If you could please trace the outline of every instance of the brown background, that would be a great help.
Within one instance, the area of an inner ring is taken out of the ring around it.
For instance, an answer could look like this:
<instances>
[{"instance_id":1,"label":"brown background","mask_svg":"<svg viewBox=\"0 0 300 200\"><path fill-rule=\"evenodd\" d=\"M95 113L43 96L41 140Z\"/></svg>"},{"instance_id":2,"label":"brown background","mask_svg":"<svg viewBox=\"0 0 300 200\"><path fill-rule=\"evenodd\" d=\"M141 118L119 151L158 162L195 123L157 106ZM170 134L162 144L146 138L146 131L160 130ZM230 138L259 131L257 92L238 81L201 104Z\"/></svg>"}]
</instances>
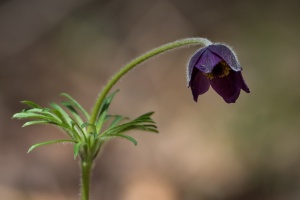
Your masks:
<instances>
[{"instance_id":1,"label":"brown background","mask_svg":"<svg viewBox=\"0 0 300 200\"><path fill-rule=\"evenodd\" d=\"M227 104L212 90L200 97L198 103L193 102L191 92L186 86L186 64L188 59L197 48L180 49L154 59L131 72L115 86L121 90L112 104L111 113L125 115L133 118L148 111L156 111L154 117L160 129L160 135L136 132L130 133L140 142L136 147L122 139L113 140L106 145L94 169L90 199L114 200L265 200L300 199L300 137L299 132L300 112L299 99L300 36L299 15L300 5L299 1L260 1L234 0L230 1L178 0L37 0L5 0L0 3L0 198L16 200L54 199L61 200L78 199L79 177L78 161L73 160L72 145L54 145L40 148L27 155L27 150L32 144L53 139L66 138L63 133L51 126L35 126L21 129L22 121L11 120L11 116L22 109L21 100L32 100L46 106L53 101L60 102L59 92L68 92L87 108L91 108L98 93L111 75L127 62L149 49L180 38L193 37L206 37L215 42L225 42L234 48L244 69L243 74L251 91L250 95L242 92L236 104Z\"/></svg>"}]
</instances>

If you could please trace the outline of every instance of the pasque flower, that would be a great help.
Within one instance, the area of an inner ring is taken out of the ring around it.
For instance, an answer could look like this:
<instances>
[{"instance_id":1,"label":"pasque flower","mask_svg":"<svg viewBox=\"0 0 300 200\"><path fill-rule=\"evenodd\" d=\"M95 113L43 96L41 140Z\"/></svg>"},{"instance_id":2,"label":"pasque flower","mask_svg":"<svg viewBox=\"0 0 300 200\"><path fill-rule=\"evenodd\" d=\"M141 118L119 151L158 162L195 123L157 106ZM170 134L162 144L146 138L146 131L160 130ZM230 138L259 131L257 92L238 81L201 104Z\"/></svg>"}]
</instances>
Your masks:
<instances>
[{"instance_id":1,"label":"pasque flower","mask_svg":"<svg viewBox=\"0 0 300 200\"><path fill-rule=\"evenodd\" d=\"M228 46L221 44L211 44L197 51L191 58L188 65L188 84L191 89L194 99L197 103L198 96L207 92L210 86L228 103L235 103L235 102L239 96L241 89L248 93L251 92L250 91L243 78L241 73L242 69L239 63L235 54Z\"/></svg>"},{"instance_id":2,"label":"pasque flower","mask_svg":"<svg viewBox=\"0 0 300 200\"><path fill-rule=\"evenodd\" d=\"M197 101L199 95L203 94L209 89L210 85L222 96L227 103L231 103L235 102L239 95L241 89L247 92L250 92L241 75L241 68L233 51L225 45L217 44L212 44L207 38L187 38L165 44L151 50L137 57L125 65L108 81L99 94L91 113L90 113L72 97L65 93L60 94L67 99L60 104L51 103L49 108L45 108L32 101L21 101L29 107L13 115L13 118L29 120L22 127L39 124L50 124L64 130L69 138L48 141L35 144L30 147L28 151L29 152L38 147L58 143L72 143L74 148L74 159L79 158L81 171L81 200L89 200L90 180L95 158L99 155L105 142L117 137L126 139L136 145L137 141L125 132L135 130L159 133L155 122L151 117L154 112L148 112L132 120L121 115L111 115L109 112L109 107L117 91L109 94L114 85L125 75L131 70L140 64L157 55L181 47L187 47L193 45L198 45L205 46L192 57L188 66L188 82L193 94L194 100Z\"/></svg>"}]
</instances>

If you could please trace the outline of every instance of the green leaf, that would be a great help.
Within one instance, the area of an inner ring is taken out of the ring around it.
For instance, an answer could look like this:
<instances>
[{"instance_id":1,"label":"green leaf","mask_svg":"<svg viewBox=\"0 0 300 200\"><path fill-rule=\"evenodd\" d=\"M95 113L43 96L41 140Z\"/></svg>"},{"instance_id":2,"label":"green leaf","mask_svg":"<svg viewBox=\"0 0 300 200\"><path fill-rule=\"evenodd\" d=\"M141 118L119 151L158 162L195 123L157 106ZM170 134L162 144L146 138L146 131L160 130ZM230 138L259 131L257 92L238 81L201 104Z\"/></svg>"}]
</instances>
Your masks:
<instances>
[{"instance_id":1,"label":"green leaf","mask_svg":"<svg viewBox=\"0 0 300 200\"><path fill-rule=\"evenodd\" d=\"M90 126L94 126L94 125L87 123L83 123L81 126L81 128L85 128Z\"/></svg>"},{"instance_id":2,"label":"green leaf","mask_svg":"<svg viewBox=\"0 0 300 200\"><path fill-rule=\"evenodd\" d=\"M125 124L123 124L115 127L106 132L104 132L108 135L114 134L119 133L117 134L125 132L132 130L139 130L151 132L158 133L157 127L154 125L141 125L129 123Z\"/></svg>"},{"instance_id":3,"label":"green leaf","mask_svg":"<svg viewBox=\"0 0 300 200\"><path fill-rule=\"evenodd\" d=\"M70 100L70 104L74 107L79 109L84 115L85 116L87 121L89 121L90 116L89 115L87 111L72 97L68 94L66 93L61 93L61 96L63 96L69 99Z\"/></svg>"},{"instance_id":4,"label":"green leaf","mask_svg":"<svg viewBox=\"0 0 300 200\"><path fill-rule=\"evenodd\" d=\"M66 102L62 102L62 106L63 105L71 111L71 113L74 117L78 124L81 125L83 124L83 121L80 116L76 109L71 104L70 102L64 101Z\"/></svg>"},{"instance_id":5,"label":"green leaf","mask_svg":"<svg viewBox=\"0 0 300 200\"><path fill-rule=\"evenodd\" d=\"M55 122L43 120L36 120L34 121L29 121L25 123L24 123L22 127L24 127L37 124L50 124L59 125L55 123Z\"/></svg>"},{"instance_id":6,"label":"green leaf","mask_svg":"<svg viewBox=\"0 0 300 200\"><path fill-rule=\"evenodd\" d=\"M105 121L106 118L107 120L107 115L108 109L112 100L115 95L119 90L116 90L116 91L112 93L108 96L107 96L103 102L103 103L100 108L100 109L96 123L96 129L99 133Z\"/></svg>"},{"instance_id":7,"label":"green leaf","mask_svg":"<svg viewBox=\"0 0 300 200\"><path fill-rule=\"evenodd\" d=\"M135 145L137 145L137 141L132 137L124 134L123 133L130 130L141 130L151 132L158 133L158 131L154 121L151 118L151 114L152 116L153 112L148 112L127 123L122 124L118 125L115 125L115 123L109 128L100 135L98 136L100 140L107 140L104 138L117 137L121 137L126 139L130 141ZM119 116L114 119L118 121L121 120L121 116Z\"/></svg>"},{"instance_id":8,"label":"green leaf","mask_svg":"<svg viewBox=\"0 0 300 200\"><path fill-rule=\"evenodd\" d=\"M25 104L33 108L40 108L42 107L37 104L31 101L25 100L23 101L20 102L24 104Z\"/></svg>"},{"instance_id":9,"label":"green leaf","mask_svg":"<svg viewBox=\"0 0 300 200\"><path fill-rule=\"evenodd\" d=\"M49 117L49 121L51 118L51 121L57 121L55 122L60 123L62 122L58 116L56 114L52 113L50 109L46 108L30 108L32 109L28 109L25 111L23 112L26 113L24 112L29 113L34 113L43 115Z\"/></svg>"},{"instance_id":10,"label":"green leaf","mask_svg":"<svg viewBox=\"0 0 300 200\"><path fill-rule=\"evenodd\" d=\"M79 142L75 144L74 147L74 159L76 159L79 153L80 149L80 148L82 144L83 143Z\"/></svg>"},{"instance_id":11,"label":"green leaf","mask_svg":"<svg viewBox=\"0 0 300 200\"><path fill-rule=\"evenodd\" d=\"M83 130L84 129L81 129L79 125L74 121L71 121L72 128L71 126L71 128L67 127L63 127L65 131L66 132L67 132L69 136L77 141L82 140L80 139L85 138L85 134Z\"/></svg>"},{"instance_id":12,"label":"green leaf","mask_svg":"<svg viewBox=\"0 0 300 200\"><path fill-rule=\"evenodd\" d=\"M46 115L43 113L39 114L41 113L34 113L28 112L24 111L26 112L22 112L14 114L12 118L21 119L31 118L34 119L39 119L47 121L51 121L58 124L62 122L58 119L48 115Z\"/></svg>"},{"instance_id":13,"label":"green leaf","mask_svg":"<svg viewBox=\"0 0 300 200\"><path fill-rule=\"evenodd\" d=\"M123 120L130 119L128 117L124 117L120 115L114 115L116 116L111 116L109 117L114 117L114 119L109 126L109 128L112 128L116 126Z\"/></svg>"},{"instance_id":14,"label":"green leaf","mask_svg":"<svg viewBox=\"0 0 300 200\"><path fill-rule=\"evenodd\" d=\"M92 131L90 131L91 133L96 134L96 126L94 124L84 123L81 125L82 130L84 128L86 128L91 127L92 129Z\"/></svg>"},{"instance_id":15,"label":"green leaf","mask_svg":"<svg viewBox=\"0 0 300 200\"><path fill-rule=\"evenodd\" d=\"M134 121L140 121L149 122L153 122L154 124L154 122L150 116L154 114L154 112L149 112L147 113L146 113L140 116L133 120Z\"/></svg>"},{"instance_id":16,"label":"green leaf","mask_svg":"<svg viewBox=\"0 0 300 200\"><path fill-rule=\"evenodd\" d=\"M136 146L138 143L137 142L133 137L126 135L120 134L118 134L115 136L124 138L130 141Z\"/></svg>"},{"instance_id":17,"label":"green leaf","mask_svg":"<svg viewBox=\"0 0 300 200\"><path fill-rule=\"evenodd\" d=\"M147 131L151 132L158 133L157 127L155 126L155 122L149 117L154 113L152 112L148 112L127 123L115 126L106 130L103 134L106 135L113 135L125 132L131 130L140 130Z\"/></svg>"},{"instance_id":18,"label":"green leaf","mask_svg":"<svg viewBox=\"0 0 300 200\"><path fill-rule=\"evenodd\" d=\"M41 146L53 144L58 143L76 143L76 141L72 140L53 140L51 141L44 142L38 143L36 144L31 146L28 151L27 153L29 153L34 149Z\"/></svg>"},{"instance_id":19,"label":"green leaf","mask_svg":"<svg viewBox=\"0 0 300 200\"><path fill-rule=\"evenodd\" d=\"M70 117L62 108L62 107L55 103L50 103L50 106L53 108L53 112L59 117L62 122L70 128L72 128L72 121L73 121Z\"/></svg>"},{"instance_id":20,"label":"green leaf","mask_svg":"<svg viewBox=\"0 0 300 200\"><path fill-rule=\"evenodd\" d=\"M115 91L109 95L104 99L103 103L100 108L99 115L97 116L101 116L103 112L107 112L108 108L109 108L110 104L112 101L116 93L120 91L118 90Z\"/></svg>"},{"instance_id":21,"label":"green leaf","mask_svg":"<svg viewBox=\"0 0 300 200\"><path fill-rule=\"evenodd\" d=\"M99 137L99 141L100 141L104 142L109 140L110 139L117 137L125 138L126 139L130 141L136 146L138 144L136 140L132 137L124 134L113 134L111 135L100 135Z\"/></svg>"}]
</instances>

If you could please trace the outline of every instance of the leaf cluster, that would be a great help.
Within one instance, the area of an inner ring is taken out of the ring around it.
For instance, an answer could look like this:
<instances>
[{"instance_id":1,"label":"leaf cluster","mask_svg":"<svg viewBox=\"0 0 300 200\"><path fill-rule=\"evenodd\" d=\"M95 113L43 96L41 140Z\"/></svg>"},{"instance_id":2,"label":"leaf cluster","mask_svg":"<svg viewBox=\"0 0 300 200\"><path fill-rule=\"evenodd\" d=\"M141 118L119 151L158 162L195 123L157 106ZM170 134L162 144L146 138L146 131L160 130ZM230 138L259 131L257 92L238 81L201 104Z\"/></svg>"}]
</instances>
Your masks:
<instances>
[{"instance_id":1,"label":"leaf cluster","mask_svg":"<svg viewBox=\"0 0 300 200\"><path fill-rule=\"evenodd\" d=\"M74 158L80 155L82 159L94 159L98 154L104 142L117 137L126 139L130 141L135 145L137 145L137 141L132 137L127 134L128 131L133 130L139 130L158 133L155 123L151 117L153 112L146 113L132 120L127 117L119 115L110 115L108 112L110 105L117 91L116 91L106 97L101 106L95 124L89 124L90 114L72 97L64 92L60 95L67 99L59 104L55 103L50 103L50 108L44 108L34 102L25 100L21 102L29 107L13 115L13 118L18 119L24 119L28 121L24 123L23 127L39 124L48 124L53 125L63 130L69 138L49 141L38 143L31 146L28 151L29 152L38 147L50 144L59 143L70 143L74 144Z\"/></svg>"}]
</instances>

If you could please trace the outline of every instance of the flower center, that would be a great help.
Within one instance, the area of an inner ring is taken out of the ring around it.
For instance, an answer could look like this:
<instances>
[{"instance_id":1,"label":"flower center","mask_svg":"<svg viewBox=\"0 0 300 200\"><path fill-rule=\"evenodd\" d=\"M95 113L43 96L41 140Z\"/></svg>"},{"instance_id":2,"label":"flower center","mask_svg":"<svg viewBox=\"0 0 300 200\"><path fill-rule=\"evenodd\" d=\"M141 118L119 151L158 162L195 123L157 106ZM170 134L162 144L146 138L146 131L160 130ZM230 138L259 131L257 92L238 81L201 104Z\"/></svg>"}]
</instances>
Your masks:
<instances>
[{"instance_id":1,"label":"flower center","mask_svg":"<svg viewBox=\"0 0 300 200\"><path fill-rule=\"evenodd\" d=\"M212 72L204 74L208 79L212 80L214 78L220 78L224 77L228 75L231 69L226 62L222 61L220 62L213 68Z\"/></svg>"}]
</instances>

